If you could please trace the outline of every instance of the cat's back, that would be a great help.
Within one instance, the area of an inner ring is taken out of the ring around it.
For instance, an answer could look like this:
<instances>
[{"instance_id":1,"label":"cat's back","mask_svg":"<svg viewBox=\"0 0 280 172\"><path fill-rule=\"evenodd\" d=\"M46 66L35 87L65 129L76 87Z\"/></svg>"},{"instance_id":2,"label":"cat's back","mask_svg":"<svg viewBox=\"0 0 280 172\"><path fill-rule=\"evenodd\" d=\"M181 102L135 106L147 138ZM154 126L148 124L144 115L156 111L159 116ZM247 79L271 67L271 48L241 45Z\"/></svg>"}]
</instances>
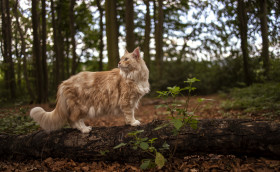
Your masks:
<instances>
[{"instance_id":1,"label":"cat's back","mask_svg":"<svg viewBox=\"0 0 280 172\"><path fill-rule=\"evenodd\" d=\"M111 80L112 81L118 79L116 80L120 79L121 75L120 77L120 70L116 68L117 69L114 69L110 71L94 72L90 72L90 75L92 75L92 79L93 79L97 82L102 82L107 80Z\"/></svg>"},{"instance_id":2,"label":"cat's back","mask_svg":"<svg viewBox=\"0 0 280 172\"><path fill-rule=\"evenodd\" d=\"M79 87L82 88L87 87L91 87L94 85L98 85L102 87L102 84L105 84L119 82L119 81L121 78L119 69L114 69L110 71L92 72L88 71L84 71L72 76L67 80L63 81L63 82L61 85L67 86L66 85L70 86L71 85L75 87Z\"/></svg>"}]
</instances>

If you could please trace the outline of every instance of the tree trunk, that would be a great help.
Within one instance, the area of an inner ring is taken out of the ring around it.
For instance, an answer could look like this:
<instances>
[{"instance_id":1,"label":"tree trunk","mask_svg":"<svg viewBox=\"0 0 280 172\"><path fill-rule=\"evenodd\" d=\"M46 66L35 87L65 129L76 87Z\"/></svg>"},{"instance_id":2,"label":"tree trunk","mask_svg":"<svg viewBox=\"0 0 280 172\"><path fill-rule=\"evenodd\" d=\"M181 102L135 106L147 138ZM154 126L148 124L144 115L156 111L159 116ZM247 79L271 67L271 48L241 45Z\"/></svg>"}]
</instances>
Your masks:
<instances>
[{"instance_id":1,"label":"tree trunk","mask_svg":"<svg viewBox=\"0 0 280 172\"><path fill-rule=\"evenodd\" d=\"M42 61L40 51L40 44L38 30L39 26L38 25L37 4L38 1L36 0L32 0L32 19L33 37L33 48L34 64L36 79L36 85L37 103L41 103L43 100L43 95L42 70Z\"/></svg>"},{"instance_id":2,"label":"tree trunk","mask_svg":"<svg viewBox=\"0 0 280 172\"><path fill-rule=\"evenodd\" d=\"M26 86L28 93L30 96L31 100L35 101L35 97L33 92L30 86L30 83L27 70L27 64L26 57L27 59L26 49L26 45L24 35L24 31L23 31L21 26L19 22L18 9L18 0L15 3L14 9L14 14L16 18L16 26L18 31L19 31L21 43L21 53L23 57L23 74Z\"/></svg>"},{"instance_id":3,"label":"tree trunk","mask_svg":"<svg viewBox=\"0 0 280 172\"><path fill-rule=\"evenodd\" d=\"M6 89L9 90L9 98L15 98L16 94L16 85L15 78L14 65L12 57L12 34L11 27L10 8L10 4L9 0L3 0L1 1L2 23L2 32L4 48L3 54L4 62L4 76Z\"/></svg>"},{"instance_id":4,"label":"tree trunk","mask_svg":"<svg viewBox=\"0 0 280 172\"><path fill-rule=\"evenodd\" d=\"M18 31L19 30L15 29L15 39L14 37L15 41L15 51L17 62L17 86L20 90L21 88L21 72L22 74L21 68L22 70L21 65L21 54L18 47L19 43Z\"/></svg>"},{"instance_id":5,"label":"tree trunk","mask_svg":"<svg viewBox=\"0 0 280 172\"><path fill-rule=\"evenodd\" d=\"M264 74L266 77L267 79L269 76L269 47L268 34L267 17L267 0L260 0L260 17L261 27L262 45L262 53L261 55L263 59L263 62Z\"/></svg>"},{"instance_id":6,"label":"tree trunk","mask_svg":"<svg viewBox=\"0 0 280 172\"><path fill-rule=\"evenodd\" d=\"M43 86L42 102L47 102L48 100L48 75L47 64L46 47L46 14L46 10L45 8L46 4L45 0L42 0L42 88Z\"/></svg>"},{"instance_id":7,"label":"tree trunk","mask_svg":"<svg viewBox=\"0 0 280 172\"><path fill-rule=\"evenodd\" d=\"M77 61L76 48L75 33L76 31L75 26L74 9L75 4L75 0L71 0L70 5L69 13L70 19L70 28L71 36L72 52L72 70L71 72L73 76L76 72L78 63Z\"/></svg>"},{"instance_id":8,"label":"tree trunk","mask_svg":"<svg viewBox=\"0 0 280 172\"><path fill-rule=\"evenodd\" d=\"M249 60L248 45L247 36L248 28L247 23L248 25L248 19L246 9L246 5L244 1L242 0L238 0L238 6L237 8L238 12L239 28L241 40L241 46L243 57L243 65L245 80L246 84L249 85L253 82L252 81L250 74L249 65Z\"/></svg>"},{"instance_id":9,"label":"tree trunk","mask_svg":"<svg viewBox=\"0 0 280 172\"><path fill-rule=\"evenodd\" d=\"M104 11L104 10L101 6L100 0L96 0L98 9L100 15L99 20L100 33L99 34L99 71L103 71L103 53L104 47L103 38L104 26L103 19L104 13L103 15Z\"/></svg>"},{"instance_id":10,"label":"tree trunk","mask_svg":"<svg viewBox=\"0 0 280 172\"><path fill-rule=\"evenodd\" d=\"M135 48L134 30L134 11L133 0L125 0L125 16L126 32L126 49L130 52L132 52Z\"/></svg>"},{"instance_id":11,"label":"tree trunk","mask_svg":"<svg viewBox=\"0 0 280 172\"><path fill-rule=\"evenodd\" d=\"M144 55L144 59L146 63L148 68L150 69L150 60L151 62L150 53L150 38L151 28L151 24L150 7L150 2L149 0L145 0L144 2L146 6L145 24L145 36L143 48Z\"/></svg>"},{"instance_id":12,"label":"tree trunk","mask_svg":"<svg viewBox=\"0 0 280 172\"><path fill-rule=\"evenodd\" d=\"M70 76L70 65L69 67L70 63L69 65L70 60L70 56L69 58L70 52L70 43L69 39L71 38L67 37L66 40L66 76L67 74L66 78L69 78Z\"/></svg>"},{"instance_id":13,"label":"tree trunk","mask_svg":"<svg viewBox=\"0 0 280 172\"><path fill-rule=\"evenodd\" d=\"M58 69L60 73L59 74L60 77L58 81L58 84L65 79L65 72L64 63L65 59L64 50L64 37L63 32L64 22L62 17L63 15L63 5L64 1L62 0L60 0L56 3L58 4L57 7L58 11L57 9L57 41L59 42L57 42L59 57L58 55L59 61Z\"/></svg>"},{"instance_id":14,"label":"tree trunk","mask_svg":"<svg viewBox=\"0 0 280 172\"><path fill-rule=\"evenodd\" d=\"M53 66L54 83L54 87L56 88L59 84L60 80L60 67L59 69L60 64L59 49L58 45L57 28L57 23L55 17L55 11L54 4L53 0L51 0L51 9L52 19L53 35L53 40L54 44L53 45L55 57L54 59L55 63Z\"/></svg>"},{"instance_id":15,"label":"tree trunk","mask_svg":"<svg viewBox=\"0 0 280 172\"><path fill-rule=\"evenodd\" d=\"M0 135L0 154L1 158L20 158L18 159L33 158L61 157L81 161L95 161L93 160L104 161L139 162L142 158L146 158L149 156L140 150L134 150L128 145L120 149L113 149L113 147L123 142L128 143L132 138L127 135L130 132L138 130L145 130L138 136L142 138L147 137L150 139L157 138L154 145L157 149L161 147L164 142L170 145L171 150L178 143L177 150L175 156L179 158L193 154L203 154L207 153L245 155L252 156L264 156L272 158L279 158L280 154L280 123L268 121L258 121L239 119L241 120L200 120L198 124L198 129L195 130L189 127L182 128L178 137L172 134L172 125L158 130L153 130L157 127L167 122L165 121L155 121L151 123L137 127L126 126L112 127L94 127L92 131L88 134L81 134L77 129L62 129L48 134L43 131L36 132L28 135L13 136L7 135ZM101 155L100 151L106 151L110 151L105 155ZM167 151L164 155L168 157Z\"/></svg>"},{"instance_id":16,"label":"tree trunk","mask_svg":"<svg viewBox=\"0 0 280 172\"><path fill-rule=\"evenodd\" d=\"M163 0L159 0L158 2L157 15L157 20L155 30L155 35L156 53L156 59L155 57L156 62L157 76L159 79L162 75L162 70L163 52L163 17L164 19L163 10Z\"/></svg>"},{"instance_id":17,"label":"tree trunk","mask_svg":"<svg viewBox=\"0 0 280 172\"><path fill-rule=\"evenodd\" d=\"M118 37L119 33L118 32L117 16L116 7L116 1L112 0L106 0L105 3L106 22L106 31L107 43L108 61L108 69L111 69L116 68L119 61L119 56Z\"/></svg>"},{"instance_id":18,"label":"tree trunk","mask_svg":"<svg viewBox=\"0 0 280 172\"><path fill-rule=\"evenodd\" d=\"M64 38L62 34L62 29L60 29L62 17L61 19L62 5L60 4L64 2L60 1L57 1L57 20L55 16L56 9L55 11L55 9L53 0L51 0L51 10L52 16L53 36L54 45L55 59L55 63L53 69L55 78L54 79L54 87L56 88L64 78L64 54Z\"/></svg>"}]
</instances>

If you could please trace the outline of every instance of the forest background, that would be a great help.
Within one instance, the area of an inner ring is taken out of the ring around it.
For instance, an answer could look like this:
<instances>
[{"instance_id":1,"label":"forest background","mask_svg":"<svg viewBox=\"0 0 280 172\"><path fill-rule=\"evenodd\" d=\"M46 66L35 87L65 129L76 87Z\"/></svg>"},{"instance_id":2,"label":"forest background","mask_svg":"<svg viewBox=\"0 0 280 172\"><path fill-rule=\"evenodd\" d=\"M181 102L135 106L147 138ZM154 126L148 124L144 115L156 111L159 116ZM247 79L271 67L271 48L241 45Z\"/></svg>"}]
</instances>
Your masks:
<instances>
[{"instance_id":1,"label":"forest background","mask_svg":"<svg viewBox=\"0 0 280 172\"><path fill-rule=\"evenodd\" d=\"M94 0L90 1L60 0L2 0L0 5L1 17L1 29L0 38L1 42L0 67L0 103L3 104L7 102L42 103L54 100L58 85L64 80L81 71L98 71L109 70L116 67L119 59L126 49L131 52L135 47L139 46L142 52L142 56L150 70L151 96L158 90L165 90L167 86L181 85L186 78L195 77L201 80L196 86L198 94L209 94L230 89L234 87L244 87L256 83L276 83L280 81L280 1L268 0L205 0L201 1L189 0L184 1L166 0Z\"/></svg>"}]
</instances>

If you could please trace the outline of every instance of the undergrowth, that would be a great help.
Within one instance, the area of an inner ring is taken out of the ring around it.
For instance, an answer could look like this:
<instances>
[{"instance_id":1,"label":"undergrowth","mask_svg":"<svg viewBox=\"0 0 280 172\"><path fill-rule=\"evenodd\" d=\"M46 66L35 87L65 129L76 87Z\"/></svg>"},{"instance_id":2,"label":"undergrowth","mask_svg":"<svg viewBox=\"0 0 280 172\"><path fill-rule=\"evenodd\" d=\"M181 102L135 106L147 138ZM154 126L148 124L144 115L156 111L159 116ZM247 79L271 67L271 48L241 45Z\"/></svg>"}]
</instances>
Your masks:
<instances>
[{"instance_id":1,"label":"undergrowth","mask_svg":"<svg viewBox=\"0 0 280 172\"><path fill-rule=\"evenodd\" d=\"M13 134L19 135L20 134L25 134L30 133L34 131L38 130L39 126L28 116L25 115L27 111L28 110L24 108L20 108L19 111L20 112L13 111L1 110L0 113L0 133Z\"/></svg>"},{"instance_id":2,"label":"undergrowth","mask_svg":"<svg viewBox=\"0 0 280 172\"><path fill-rule=\"evenodd\" d=\"M226 110L243 110L244 112L257 113L272 113L272 115L280 115L280 83L261 83L263 84L257 83L259 84L254 84L248 87L242 88L235 88L230 91L229 95L229 99L225 101L222 105L222 107Z\"/></svg>"},{"instance_id":3,"label":"undergrowth","mask_svg":"<svg viewBox=\"0 0 280 172\"><path fill-rule=\"evenodd\" d=\"M160 169L164 166L167 161L172 159L177 149L179 135L184 127L188 126L194 129L197 129L198 120L196 118L195 113L198 107L198 106L194 109L190 109L189 106L191 94L197 87L193 87L193 83L201 81L195 78L191 78L183 82L188 85L184 87L175 86L171 87L167 87L167 91L157 91L159 97L165 99L171 98L171 102L165 103L157 106L159 109L160 107L165 108L169 119L169 122L162 125L156 127L154 130L159 130L166 127L170 126L173 134L176 138L175 140L175 144L172 148L166 141L162 146L158 148L155 147L154 144L158 138L142 138L137 134L144 132L144 130L139 130L128 133L128 137L129 135L133 139L126 143L121 143L113 148L118 149L124 146L128 146L134 150L138 150L148 155L152 158L143 159L140 167L143 170L154 168ZM181 101L177 99L179 96L183 96L185 101ZM164 152L168 151L168 158L164 157ZM201 103L207 99L199 99L198 102ZM184 96L183 92L187 92L187 96Z\"/></svg>"}]
</instances>

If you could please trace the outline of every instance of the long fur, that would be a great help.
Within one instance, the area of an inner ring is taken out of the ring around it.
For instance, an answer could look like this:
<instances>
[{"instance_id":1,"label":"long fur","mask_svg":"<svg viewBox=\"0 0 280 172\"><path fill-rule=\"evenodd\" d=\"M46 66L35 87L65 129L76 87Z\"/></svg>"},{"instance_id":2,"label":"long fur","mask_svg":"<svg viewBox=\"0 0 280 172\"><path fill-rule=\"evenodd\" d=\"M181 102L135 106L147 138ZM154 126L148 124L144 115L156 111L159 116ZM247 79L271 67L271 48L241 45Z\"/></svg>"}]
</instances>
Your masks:
<instances>
[{"instance_id":1,"label":"long fur","mask_svg":"<svg viewBox=\"0 0 280 172\"><path fill-rule=\"evenodd\" d=\"M65 100L62 98L58 99L58 100L56 108L52 111L51 112L47 112L43 109L41 107L37 107L33 108L30 112L30 116L47 132L50 132L59 129L64 126L67 121L67 115L68 115L66 111L67 107L66 108Z\"/></svg>"},{"instance_id":2,"label":"long fur","mask_svg":"<svg viewBox=\"0 0 280 172\"><path fill-rule=\"evenodd\" d=\"M117 68L110 71L98 72L82 72L69 78L61 83L58 89L57 96L57 104L55 109L51 112L45 112L41 107L36 107L31 110L30 115L42 128L48 132L59 129L67 122L69 123L71 127L79 129L83 133L89 133L92 127L85 126L83 120L88 117L93 118L96 116L107 114L123 114L125 118L126 123L135 126L140 125L140 122L134 118L134 109L136 108L141 97L149 92L149 84L148 80L149 76L149 71L144 61L140 56L139 48L137 48L131 53L126 52L121 59Z\"/></svg>"}]
</instances>

